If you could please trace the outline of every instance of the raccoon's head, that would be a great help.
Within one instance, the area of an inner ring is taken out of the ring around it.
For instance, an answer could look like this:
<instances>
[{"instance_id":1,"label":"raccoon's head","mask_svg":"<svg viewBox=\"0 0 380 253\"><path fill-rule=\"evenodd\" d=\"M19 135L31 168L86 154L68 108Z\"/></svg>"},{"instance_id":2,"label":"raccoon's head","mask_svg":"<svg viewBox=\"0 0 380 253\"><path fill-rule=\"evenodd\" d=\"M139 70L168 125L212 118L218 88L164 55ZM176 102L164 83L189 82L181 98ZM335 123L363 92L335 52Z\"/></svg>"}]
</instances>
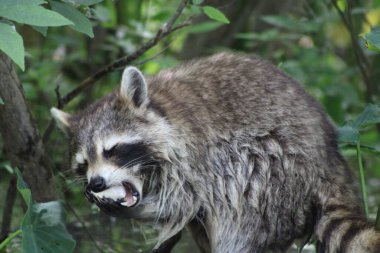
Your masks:
<instances>
[{"instance_id":1,"label":"raccoon's head","mask_svg":"<svg viewBox=\"0 0 380 253\"><path fill-rule=\"evenodd\" d=\"M132 218L150 219L155 217L155 208L159 197L160 177L161 169L169 160L171 128L167 121L149 108L149 101L146 82L140 71L133 67L129 67L124 70L120 88L82 111L74 115L68 114L55 108L50 109L58 125L69 137L71 159L72 167L80 174L86 177L88 183L85 192L86 198L96 203L102 210L111 215Z\"/></svg>"}]
</instances>

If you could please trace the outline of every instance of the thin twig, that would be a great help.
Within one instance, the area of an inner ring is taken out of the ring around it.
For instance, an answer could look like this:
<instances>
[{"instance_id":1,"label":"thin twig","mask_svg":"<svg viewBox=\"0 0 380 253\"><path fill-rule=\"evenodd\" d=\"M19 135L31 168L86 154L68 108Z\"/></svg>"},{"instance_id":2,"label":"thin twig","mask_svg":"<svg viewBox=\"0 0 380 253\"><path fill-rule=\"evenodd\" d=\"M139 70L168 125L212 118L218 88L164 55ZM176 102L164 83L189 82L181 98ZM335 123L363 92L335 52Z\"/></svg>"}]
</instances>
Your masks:
<instances>
[{"instance_id":1,"label":"thin twig","mask_svg":"<svg viewBox=\"0 0 380 253\"><path fill-rule=\"evenodd\" d=\"M148 62L149 62L154 59L161 55L166 51L167 51L169 47L172 42L173 41L171 41L168 46L167 46L162 50L151 57L148 58L139 62L137 62L136 61L135 66L140 66Z\"/></svg>"},{"instance_id":2,"label":"thin twig","mask_svg":"<svg viewBox=\"0 0 380 253\"><path fill-rule=\"evenodd\" d=\"M4 252L3 251L12 240L19 235L22 234L22 230L20 229L17 230L9 235L7 238L0 243L0 252Z\"/></svg>"},{"instance_id":3,"label":"thin twig","mask_svg":"<svg viewBox=\"0 0 380 253\"><path fill-rule=\"evenodd\" d=\"M96 248L100 253L104 253L105 251L100 247L95 239L92 235L87 228L87 227L84 222L79 216L74 209L69 203L66 203L66 205L70 210L76 218L77 220L81 225L84 231L87 235L89 239L93 242Z\"/></svg>"},{"instance_id":4,"label":"thin twig","mask_svg":"<svg viewBox=\"0 0 380 253\"><path fill-rule=\"evenodd\" d=\"M174 26L175 23L183 12L183 11L188 4L190 0L182 0L176 10L174 14L171 16L166 24L158 30L154 38L151 39L141 46L141 47L131 54L123 57L108 65L98 71L94 74L88 77L80 83L80 85L61 98L57 105L58 108L61 109L68 103L86 89L91 86L100 79L105 76L109 73L115 70L125 66L137 59L147 51L156 45L157 45L160 40L169 35L173 32L184 27L188 26L192 23L188 20L176 26ZM54 126L53 120L50 120L49 124L43 136L43 141L46 142L49 138Z\"/></svg>"},{"instance_id":5,"label":"thin twig","mask_svg":"<svg viewBox=\"0 0 380 253\"><path fill-rule=\"evenodd\" d=\"M56 95L57 99L57 103L58 107L62 107L62 100L60 92L60 86L61 85L57 84L55 90Z\"/></svg>"},{"instance_id":6,"label":"thin twig","mask_svg":"<svg viewBox=\"0 0 380 253\"><path fill-rule=\"evenodd\" d=\"M14 174L10 180L8 188L6 195L3 212L2 219L2 223L0 235L0 241L4 240L8 235L10 231L11 224L12 218L12 213L13 207L15 203L15 200L17 196L16 181L16 176L15 178Z\"/></svg>"},{"instance_id":7,"label":"thin twig","mask_svg":"<svg viewBox=\"0 0 380 253\"><path fill-rule=\"evenodd\" d=\"M357 156L359 168L360 181L360 185L362 196L364 209L366 217L368 218L369 211L368 206L368 196L366 188L366 183L364 170L363 166L361 150L360 143L359 141L357 144L356 152L357 150Z\"/></svg>"}]
</instances>

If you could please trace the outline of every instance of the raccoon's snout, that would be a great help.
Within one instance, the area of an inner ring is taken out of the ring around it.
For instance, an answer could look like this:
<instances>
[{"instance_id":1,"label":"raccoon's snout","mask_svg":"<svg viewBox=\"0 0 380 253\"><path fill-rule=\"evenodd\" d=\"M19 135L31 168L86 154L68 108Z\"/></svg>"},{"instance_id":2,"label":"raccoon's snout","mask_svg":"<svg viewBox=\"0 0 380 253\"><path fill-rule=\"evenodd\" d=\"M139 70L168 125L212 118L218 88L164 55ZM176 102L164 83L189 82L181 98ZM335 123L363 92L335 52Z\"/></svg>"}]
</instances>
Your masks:
<instances>
[{"instance_id":1,"label":"raccoon's snout","mask_svg":"<svg viewBox=\"0 0 380 253\"><path fill-rule=\"evenodd\" d=\"M102 191L106 189L106 182L104 178L99 176L90 179L90 182L87 187L91 191L97 193Z\"/></svg>"},{"instance_id":2,"label":"raccoon's snout","mask_svg":"<svg viewBox=\"0 0 380 253\"><path fill-rule=\"evenodd\" d=\"M103 177L98 176L94 178L91 178L89 183L87 185L85 191L85 196L92 204L94 201L94 197L93 193L96 193L104 191L107 188L105 180Z\"/></svg>"},{"instance_id":3,"label":"raccoon's snout","mask_svg":"<svg viewBox=\"0 0 380 253\"><path fill-rule=\"evenodd\" d=\"M97 204L106 205L110 202L114 202L114 205L127 208L134 207L140 202L141 198L141 193L133 183L128 181L122 181L120 185L108 186L104 178L100 177L92 178L86 188L85 193L86 198L91 202L95 202Z\"/></svg>"}]
</instances>

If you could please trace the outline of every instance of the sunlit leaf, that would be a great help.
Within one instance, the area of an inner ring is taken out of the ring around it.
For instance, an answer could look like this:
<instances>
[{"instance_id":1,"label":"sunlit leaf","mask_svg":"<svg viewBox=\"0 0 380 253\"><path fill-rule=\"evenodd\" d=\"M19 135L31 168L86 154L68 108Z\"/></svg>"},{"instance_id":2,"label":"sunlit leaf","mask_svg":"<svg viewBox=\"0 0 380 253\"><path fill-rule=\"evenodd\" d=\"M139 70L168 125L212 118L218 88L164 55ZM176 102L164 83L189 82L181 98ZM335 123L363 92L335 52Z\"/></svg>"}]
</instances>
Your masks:
<instances>
[{"instance_id":1,"label":"sunlit leaf","mask_svg":"<svg viewBox=\"0 0 380 253\"><path fill-rule=\"evenodd\" d=\"M0 5L0 16L5 18L19 23L32 25L37 26L60 26L72 24L72 22L61 15L55 12L38 5L27 5L16 4L12 5Z\"/></svg>"},{"instance_id":2,"label":"sunlit leaf","mask_svg":"<svg viewBox=\"0 0 380 253\"><path fill-rule=\"evenodd\" d=\"M28 187L22 178L21 174L17 168L16 171L18 179L17 182L17 188L26 203L28 208L21 225L22 235L22 246L23 252L34 253L68 253L73 252L75 246L75 242L65 228L64 221L63 208L60 201L54 201L43 203L33 203L30 189Z\"/></svg>"},{"instance_id":3,"label":"sunlit leaf","mask_svg":"<svg viewBox=\"0 0 380 253\"><path fill-rule=\"evenodd\" d=\"M51 1L50 3L53 10L59 13L63 16L70 20L75 25L70 25L73 29L86 34L90 37L92 38L93 36L93 31L91 23L87 17L79 11L69 4L59 2L55 1Z\"/></svg>"},{"instance_id":4,"label":"sunlit leaf","mask_svg":"<svg viewBox=\"0 0 380 253\"><path fill-rule=\"evenodd\" d=\"M0 96L0 105L4 105L4 102L2 98Z\"/></svg>"},{"instance_id":5,"label":"sunlit leaf","mask_svg":"<svg viewBox=\"0 0 380 253\"><path fill-rule=\"evenodd\" d=\"M347 5L346 0L337 0L337 4L338 8L342 11L345 11Z\"/></svg>"},{"instance_id":6,"label":"sunlit leaf","mask_svg":"<svg viewBox=\"0 0 380 253\"><path fill-rule=\"evenodd\" d=\"M366 43L366 46L369 50L377 52L380 52L380 30L374 30L370 32L362 35L360 36L363 37Z\"/></svg>"},{"instance_id":7,"label":"sunlit leaf","mask_svg":"<svg viewBox=\"0 0 380 253\"><path fill-rule=\"evenodd\" d=\"M0 32L1 36L0 43L0 50L1 50L6 54L7 54L23 71L25 67L24 64L24 51L23 40L21 36L17 33L14 27L8 24L2 23L0 21Z\"/></svg>"},{"instance_id":8,"label":"sunlit leaf","mask_svg":"<svg viewBox=\"0 0 380 253\"><path fill-rule=\"evenodd\" d=\"M230 22L227 18L222 12L215 8L211 6L204 6L202 8L204 12L209 18L214 20L225 24L229 24Z\"/></svg>"}]
</instances>

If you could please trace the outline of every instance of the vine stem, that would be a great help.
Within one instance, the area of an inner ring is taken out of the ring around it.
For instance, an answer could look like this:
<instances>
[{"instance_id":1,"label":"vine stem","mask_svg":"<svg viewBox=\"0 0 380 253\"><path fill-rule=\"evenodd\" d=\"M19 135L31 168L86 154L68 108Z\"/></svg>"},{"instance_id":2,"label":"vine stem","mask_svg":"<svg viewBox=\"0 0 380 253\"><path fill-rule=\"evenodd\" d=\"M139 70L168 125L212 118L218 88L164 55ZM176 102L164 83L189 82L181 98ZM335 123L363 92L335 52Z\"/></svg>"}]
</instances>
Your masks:
<instances>
[{"instance_id":1,"label":"vine stem","mask_svg":"<svg viewBox=\"0 0 380 253\"><path fill-rule=\"evenodd\" d=\"M21 231L23 230L19 229L9 235L5 240L0 243L0 253L4 248L5 250L5 248L10 242L12 240L17 236L23 232Z\"/></svg>"},{"instance_id":2,"label":"vine stem","mask_svg":"<svg viewBox=\"0 0 380 253\"><path fill-rule=\"evenodd\" d=\"M368 199L366 187L364 170L363 167L362 156L361 152L360 141L358 141L356 146L358 163L359 167L360 179L360 184L362 196L364 207L365 212L367 219L368 217L369 212L368 209Z\"/></svg>"},{"instance_id":3,"label":"vine stem","mask_svg":"<svg viewBox=\"0 0 380 253\"><path fill-rule=\"evenodd\" d=\"M380 205L379 205L376 218L375 227L377 231L380 231Z\"/></svg>"}]
</instances>

